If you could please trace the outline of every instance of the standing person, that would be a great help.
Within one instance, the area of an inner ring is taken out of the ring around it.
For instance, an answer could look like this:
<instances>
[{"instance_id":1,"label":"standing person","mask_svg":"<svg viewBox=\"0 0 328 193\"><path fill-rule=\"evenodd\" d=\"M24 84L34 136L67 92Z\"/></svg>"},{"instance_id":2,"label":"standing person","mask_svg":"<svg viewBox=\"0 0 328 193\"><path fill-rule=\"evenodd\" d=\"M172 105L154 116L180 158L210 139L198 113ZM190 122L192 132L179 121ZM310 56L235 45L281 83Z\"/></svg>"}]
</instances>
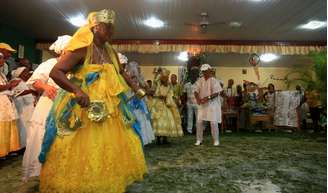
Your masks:
<instances>
[{"instance_id":1,"label":"standing person","mask_svg":"<svg viewBox=\"0 0 328 193\"><path fill-rule=\"evenodd\" d=\"M34 92L27 86L26 81L30 78L31 74L28 68L24 67L19 67L11 73L14 80L19 80L20 82L18 86L13 89L15 96L14 100L19 117L17 121L17 126L19 129L20 138L20 142L21 148L27 147L26 146L26 133L30 123L30 119L32 114L34 110L34 105L35 101Z\"/></svg>"},{"instance_id":2,"label":"standing person","mask_svg":"<svg viewBox=\"0 0 328 193\"><path fill-rule=\"evenodd\" d=\"M41 165L38 159L38 156L40 152L43 138L45 132L46 120L53 104L53 101L57 95L59 87L49 76L50 72L56 63L58 62L63 51L66 46L71 39L71 36L66 35L62 36L59 36L55 42L48 48L58 54L58 57L49 59L39 65L27 82L27 85L32 89L42 94L37 103L34 111L30 120L30 125L27 130L27 143L26 148L23 159L23 181L27 181L30 177L36 177L40 175Z\"/></svg>"},{"instance_id":3,"label":"standing person","mask_svg":"<svg viewBox=\"0 0 328 193\"><path fill-rule=\"evenodd\" d=\"M233 79L229 79L228 81L228 85L226 89L225 88L224 92L227 97L233 97L237 94L236 93L233 87L234 83L234 80Z\"/></svg>"},{"instance_id":4,"label":"standing person","mask_svg":"<svg viewBox=\"0 0 328 193\"><path fill-rule=\"evenodd\" d=\"M183 135L182 127L181 124L181 120L178 109L173 97L174 96L172 87L169 83L169 79L170 71L164 68L162 68L158 78L160 80L156 83L155 92L153 98L153 103L151 109L151 114L152 118L153 128L155 132L155 136L157 137L157 144L164 144L168 143L167 137L179 137Z\"/></svg>"},{"instance_id":5,"label":"standing person","mask_svg":"<svg viewBox=\"0 0 328 193\"><path fill-rule=\"evenodd\" d=\"M312 84L309 84L305 93L305 100L308 105L311 117L313 124L313 128L315 132L319 131L320 110L321 103L320 99L320 95L318 91L316 90Z\"/></svg>"},{"instance_id":6,"label":"standing person","mask_svg":"<svg viewBox=\"0 0 328 193\"><path fill-rule=\"evenodd\" d=\"M300 98L300 104L298 108L297 109L298 114L299 118L299 122L300 126L302 129L306 129L307 123L306 125L307 113L309 113L309 109L308 105L305 101L305 95L304 90L300 85L296 85L296 90Z\"/></svg>"},{"instance_id":7,"label":"standing person","mask_svg":"<svg viewBox=\"0 0 328 193\"><path fill-rule=\"evenodd\" d=\"M135 118L127 107L124 93L129 89L127 82L136 93L142 92L133 83L130 78L119 63L117 53L108 43L113 35L115 15L114 11L107 9L99 11L90 13L88 17L88 23L80 28L74 35L66 48L64 53L50 73L50 77L64 90L59 91L47 120L46 131L39 159L43 164L40 177L40 193L84 193L88 192L103 193L122 193L126 191L126 187L137 180L142 180L147 169L143 153L141 141L134 129ZM66 73L71 72L71 79L67 80Z\"/></svg>"},{"instance_id":8,"label":"standing person","mask_svg":"<svg viewBox=\"0 0 328 193\"><path fill-rule=\"evenodd\" d=\"M6 77L2 70L0 73L0 99L1 103L0 108L0 158L7 155L11 152L16 151L20 149L19 134L16 122L18 116L15 105L12 100L11 95L12 95L11 90L19 84L20 80L13 80L8 82ZM6 60L11 56L11 53L15 51L9 45L4 43L0 43L0 68L4 65Z\"/></svg>"},{"instance_id":9,"label":"standing person","mask_svg":"<svg viewBox=\"0 0 328 193\"><path fill-rule=\"evenodd\" d=\"M133 113L139 123L141 127L141 129L143 144L144 145L150 144L154 139L155 141L155 137L151 123L151 118L150 113L146 104L145 98L139 99L141 98L136 97L136 95L131 89L127 94L130 99L129 98L128 105L130 106ZM127 73L131 76L131 79L136 83L134 84L140 85L144 82L141 73L138 69L139 66L137 62L131 62L126 65L126 69Z\"/></svg>"},{"instance_id":10,"label":"standing person","mask_svg":"<svg viewBox=\"0 0 328 193\"><path fill-rule=\"evenodd\" d=\"M195 87L195 83L197 80L197 76L193 75L195 76L190 76L190 81L185 84L184 87L184 92L187 97L187 104L186 102L187 110L187 132L191 134L192 134L193 127L194 123L194 116L195 116L197 120L197 112L198 106L197 101L194 94Z\"/></svg>"},{"instance_id":11,"label":"standing person","mask_svg":"<svg viewBox=\"0 0 328 193\"><path fill-rule=\"evenodd\" d=\"M250 108L247 105L247 104L249 101L249 96L247 87L247 83L243 83L242 97L242 101L243 103L240 107L240 113L239 120L240 118L240 123L239 125L241 129L247 129L249 125Z\"/></svg>"},{"instance_id":12,"label":"standing person","mask_svg":"<svg viewBox=\"0 0 328 193\"><path fill-rule=\"evenodd\" d=\"M176 74L172 74L170 78L170 83L171 83L174 95L175 96L173 96L176 103L179 108L181 105L181 99L180 99L182 95L183 88L182 88L181 84L179 84L177 80L177 76Z\"/></svg>"},{"instance_id":13,"label":"standing person","mask_svg":"<svg viewBox=\"0 0 328 193\"><path fill-rule=\"evenodd\" d=\"M221 108L218 97L222 89L219 82L211 75L211 66L208 64L203 64L200 69L203 75L195 84L195 89L194 91L195 97L199 106L198 110L197 123L197 140L195 144L197 146L201 145L203 140L204 121L210 121L211 131L212 137L214 142L213 143L214 146L220 146L219 137L219 133L218 124L221 123Z\"/></svg>"},{"instance_id":14,"label":"standing person","mask_svg":"<svg viewBox=\"0 0 328 193\"><path fill-rule=\"evenodd\" d=\"M273 84L271 83L269 84L268 85L268 90L264 95L263 97L266 103L267 103L268 109L268 113L273 116L275 107L275 88Z\"/></svg>"}]
</instances>

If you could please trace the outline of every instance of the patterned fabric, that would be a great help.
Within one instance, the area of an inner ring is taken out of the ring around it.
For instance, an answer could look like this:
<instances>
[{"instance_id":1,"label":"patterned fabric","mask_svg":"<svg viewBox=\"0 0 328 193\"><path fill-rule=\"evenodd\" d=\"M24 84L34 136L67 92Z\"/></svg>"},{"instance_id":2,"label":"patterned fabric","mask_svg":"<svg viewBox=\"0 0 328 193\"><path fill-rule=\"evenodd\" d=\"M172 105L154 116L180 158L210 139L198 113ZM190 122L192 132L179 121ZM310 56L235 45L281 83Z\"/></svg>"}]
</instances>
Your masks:
<instances>
[{"instance_id":1,"label":"patterned fabric","mask_svg":"<svg viewBox=\"0 0 328 193\"><path fill-rule=\"evenodd\" d=\"M20 148L19 137L19 133L16 125L16 121L0 121L0 157L3 157L7 155L8 153L19 150Z\"/></svg>"},{"instance_id":2,"label":"patterned fabric","mask_svg":"<svg viewBox=\"0 0 328 193\"><path fill-rule=\"evenodd\" d=\"M150 108L152 119L153 127L156 136L181 137L183 134L181 123L181 118L177 107L174 101L173 96L173 91L171 85L166 86L162 85L159 80L154 96L152 100L151 109ZM158 98L159 96L166 97L166 100Z\"/></svg>"},{"instance_id":3,"label":"patterned fabric","mask_svg":"<svg viewBox=\"0 0 328 193\"><path fill-rule=\"evenodd\" d=\"M131 99L128 101L128 104L133 113L140 125L141 129L142 136L142 140L144 145L150 144L154 139L155 141L155 137L151 123L151 118L150 113L148 110L148 108L144 99L139 99L139 98L135 96L131 96L133 95L131 91L128 93L128 97Z\"/></svg>"},{"instance_id":4,"label":"patterned fabric","mask_svg":"<svg viewBox=\"0 0 328 193\"><path fill-rule=\"evenodd\" d=\"M114 64L90 64L90 59L92 51L90 46L89 48L85 63L74 75L76 79L84 81L87 74L96 72L100 75L95 81L84 88L85 83L82 83L82 88L89 96L91 101L99 100L104 101L109 112L109 117L102 122L95 122L88 119L88 113L86 109L82 109L77 105L73 105L71 112L80 118L82 126L72 131L69 135L59 136L55 137L54 141L46 158L47 161L43 165L40 178L40 193L83 193L87 192L108 193L121 193L125 192L125 187L137 180L142 180L144 174L147 170L140 139L136 134L131 125L125 124L123 112L120 106L122 99L119 95L127 89L126 84L122 83L116 68L118 64L113 50L108 52ZM62 91L55 101L47 121L51 124L46 128L45 143L48 130L56 134L56 125L51 125L57 122L56 116L72 97L68 92ZM55 128L54 131L50 128Z\"/></svg>"},{"instance_id":5,"label":"patterned fabric","mask_svg":"<svg viewBox=\"0 0 328 193\"><path fill-rule=\"evenodd\" d=\"M297 91L283 91L279 92L276 92L275 103L274 121L274 125L279 126L299 127L298 126L298 120L296 108L299 106L301 97Z\"/></svg>"},{"instance_id":6,"label":"patterned fabric","mask_svg":"<svg viewBox=\"0 0 328 193\"><path fill-rule=\"evenodd\" d=\"M184 86L184 90L183 88L184 93L187 93L187 103L190 104L197 104L197 103L194 93L195 88L195 84L193 84L190 82L186 83Z\"/></svg>"}]
</instances>

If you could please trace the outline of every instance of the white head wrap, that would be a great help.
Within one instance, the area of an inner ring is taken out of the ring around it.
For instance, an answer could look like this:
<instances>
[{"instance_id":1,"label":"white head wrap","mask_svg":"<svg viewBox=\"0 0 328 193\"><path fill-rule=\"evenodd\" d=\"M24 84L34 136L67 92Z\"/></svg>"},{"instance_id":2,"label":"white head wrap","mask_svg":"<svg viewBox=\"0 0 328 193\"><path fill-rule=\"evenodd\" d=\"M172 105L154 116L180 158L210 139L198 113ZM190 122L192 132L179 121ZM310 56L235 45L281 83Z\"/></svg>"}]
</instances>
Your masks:
<instances>
[{"instance_id":1,"label":"white head wrap","mask_svg":"<svg viewBox=\"0 0 328 193\"><path fill-rule=\"evenodd\" d=\"M137 78L140 85L144 86L145 84L145 83L143 75L139 70L139 64L137 62L133 61L131 62L130 62L126 65L126 69L129 74L136 77Z\"/></svg>"},{"instance_id":2,"label":"white head wrap","mask_svg":"<svg viewBox=\"0 0 328 193\"><path fill-rule=\"evenodd\" d=\"M137 62L133 61L131 62L130 62L126 65L126 69L130 74L138 77L139 76L139 72L138 67L139 66Z\"/></svg>"},{"instance_id":3,"label":"white head wrap","mask_svg":"<svg viewBox=\"0 0 328 193\"><path fill-rule=\"evenodd\" d=\"M13 78L19 78L19 77L21 74L26 68L27 67L20 67L16 69L11 72Z\"/></svg>"},{"instance_id":4,"label":"white head wrap","mask_svg":"<svg viewBox=\"0 0 328 193\"><path fill-rule=\"evenodd\" d=\"M206 71L212 69L212 67L208 64L202 64L201 68L199 69L202 71Z\"/></svg>"},{"instance_id":5,"label":"white head wrap","mask_svg":"<svg viewBox=\"0 0 328 193\"><path fill-rule=\"evenodd\" d=\"M58 54L61 54L62 52L68 44L69 42L72 38L71 36L67 35L62 35L64 36L59 36L55 42L49 47L49 50L52 50Z\"/></svg>"},{"instance_id":6,"label":"white head wrap","mask_svg":"<svg viewBox=\"0 0 328 193\"><path fill-rule=\"evenodd\" d=\"M118 53L119 60L121 64L127 64L128 62L128 58L124 55L120 53Z\"/></svg>"}]
</instances>

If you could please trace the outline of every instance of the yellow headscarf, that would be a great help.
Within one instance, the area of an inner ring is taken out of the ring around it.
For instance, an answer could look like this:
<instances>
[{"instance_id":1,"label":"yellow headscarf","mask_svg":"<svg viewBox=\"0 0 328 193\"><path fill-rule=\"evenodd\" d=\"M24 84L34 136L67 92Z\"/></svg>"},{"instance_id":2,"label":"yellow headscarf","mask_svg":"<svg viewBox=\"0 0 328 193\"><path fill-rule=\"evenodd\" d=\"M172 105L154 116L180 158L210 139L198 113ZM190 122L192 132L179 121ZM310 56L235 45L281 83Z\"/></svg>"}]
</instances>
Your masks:
<instances>
[{"instance_id":1,"label":"yellow headscarf","mask_svg":"<svg viewBox=\"0 0 328 193\"><path fill-rule=\"evenodd\" d=\"M16 52L16 50L12 48L9 44L4 43L0 43L0 49L4 49L9 51L12 52Z\"/></svg>"},{"instance_id":2,"label":"yellow headscarf","mask_svg":"<svg viewBox=\"0 0 328 193\"><path fill-rule=\"evenodd\" d=\"M170 71L168 69L164 68L162 68L161 75L162 76L169 76L170 75Z\"/></svg>"},{"instance_id":3,"label":"yellow headscarf","mask_svg":"<svg viewBox=\"0 0 328 193\"><path fill-rule=\"evenodd\" d=\"M73 36L66 48L67 51L72 51L85 47L90 46L93 41L93 32L92 34L91 28L99 24L99 23L103 23L110 24L108 23L114 24L115 20L115 13L113 10L105 9L97 12L91 12L88 16L88 23L85 25L79 28Z\"/></svg>"}]
</instances>

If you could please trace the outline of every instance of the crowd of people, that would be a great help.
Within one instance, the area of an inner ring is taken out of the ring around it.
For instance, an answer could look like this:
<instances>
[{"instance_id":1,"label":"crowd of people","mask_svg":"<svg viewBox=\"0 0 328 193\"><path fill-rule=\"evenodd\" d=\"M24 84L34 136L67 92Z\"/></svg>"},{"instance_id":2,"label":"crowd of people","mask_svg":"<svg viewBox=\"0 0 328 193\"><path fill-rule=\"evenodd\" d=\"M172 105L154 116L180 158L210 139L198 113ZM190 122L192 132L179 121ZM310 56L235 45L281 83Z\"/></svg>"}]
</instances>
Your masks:
<instances>
[{"instance_id":1,"label":"crowd of people","mask_svg":"<svg viewBox=\"0 0 328 193\"><path fill-rule=\"evenodd\" d=\"M230 79L226 87L215 75L215 70L210 64L201 64L200 75L190 77L188 81L178 81L177 75L162 67L153 69L154 79L146 81L137 62L129 62L125 56L116 52L108 43L113 33L115 13L108 9L90 13L87 24L79 29L73 36L61 36L49 47L59 56L41 63L34 71L27 59L16 60L20 64L9 72L2 68L0 72L0 156L3 160L8 155L25 148L23 160L23 181L40 176L40 192L124 192L126 186L137 180L142 180L147 169L142 146L152 143L160 145L169 143L169 138L196 133L195 146L203 144L203 133L206 127L210 128L214 146L220 146L219 131L223 112L235 111L240 115L239 120L227 119L226 124L231 128L239 122L238 126L248 129L250 112L257 108L260 101L266 103L267 113L274 113L275 92L273 83L268 85L267 92L254 83L245 81L243 86L239 85L234 89L234 80ZM307 98L314 125L318 124L318 102L316 93L311 91L306 98L303 91L299 88L302 98L302 104ZM3 67L15 50L5 43L0 43L0 66Z\"/></svg>"}]
</instances>

